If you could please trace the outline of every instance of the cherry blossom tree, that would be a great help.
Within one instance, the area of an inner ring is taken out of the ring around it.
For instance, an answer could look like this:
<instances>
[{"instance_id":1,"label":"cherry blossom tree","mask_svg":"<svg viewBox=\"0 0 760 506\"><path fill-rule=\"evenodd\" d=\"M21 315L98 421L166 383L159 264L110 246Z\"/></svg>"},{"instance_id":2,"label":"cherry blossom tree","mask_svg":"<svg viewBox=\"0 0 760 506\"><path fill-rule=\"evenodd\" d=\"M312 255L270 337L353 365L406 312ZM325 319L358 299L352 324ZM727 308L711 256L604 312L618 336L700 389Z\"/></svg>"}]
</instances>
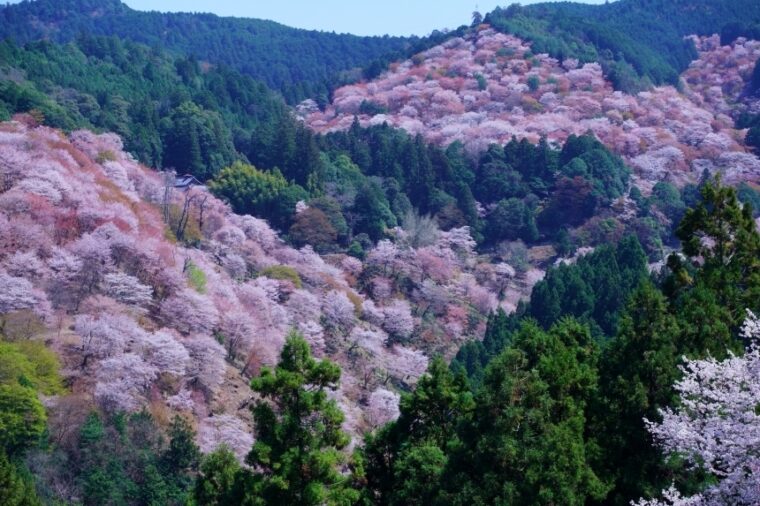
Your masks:
<instances>
[{"instance_id":1,"label":"cherry blossom tree","mask_svg":"<svg viewBox=\"0 0 760 506\"><path fill-rule=\"evenodd\" d=\"M333 290L324 295L322 306L323 317L326 325L340 332L349 333L356 322L355 307L344 291Z\"/></svg>"},{"instance_id":2,"label":"cherry blossom tree","mask_svg":"<svg viewBox=\"0 0 760 506\"><path fill-rule=\"evenodd\" d=\"M2 290L0 290L0 314L6 313L23 309L33 308L38 302L38 298L35 293L32 283L25 279L20 277L11 276L6 272L0 270L0 286L2 286Z\"/></svg>"},{"instance_id":3,"label":"cherry blossom tree","mask_svg":"<svg viewBox=\"0 0 760 506\"><path fill-rule=\"evenodd\" d=\"M105 358L118 355L124 352L130 342L136 341L141 343L147 340L146 332L133 320L126 316L108 313L104 313L96 317L88 314L80 314L75 317L75 331L80 339L79 352L82 357L82 368L86 367L91 358Z\"/></svg>"},{"instance_id":4,"label":"cherry blossom tree","mask_svg":"<svg viewBox=\"0 0 760 506\"><path fill-rule=\"evenodd\" d=\"M234 416L227 414L220 414L207 417L202 420L198 429L197 442L202 452L209 453L215 450L221 445L226 445L236 456L241 463L244 462L246 455L250 452L254 439L245 422Z\"/></svg>"},{"instance_id":5,"label":"cherry blossom tree","mask_svg":"<svg viewBox=\"0 0 760 506\"><path fill-rule=\"evenodd\" d=\"M183 344L190 354L190 360L187 365L186 376L190 384L197 387L210 397L217 391L223 382L226 369L225 357L227 352L217 341L207 335L199 334L194 334L183 340Z\"/></svg>"},{"instance_id":6,"label":"cherry blossom tree","mask_svg":"<svg viewBox=\"0 0 760 506\"><path fill-rule=\"evenodd\" d=\"M752 505L760 503L760 417L756 409L760 395L760 320L749 311L742 329L742 337L750 344L744 356L731 355L722 362L710 357L703 360L687 360L682 367L684 376L675 386L680 398L679 407L662 410L662 422L647 421L647 426L659 444L667 453L683 455L695 468L701 468L719 480L696 496L684 498L673 488L664 492L664 500L639 501L639 506L678 505Z\"/></svg>"},{"instance_id":7,"label":"cherry blossom tree","mask_svg":"<svg viewBox=\"0 0 760 506\"><path fill-rule=\"evenodd\" d=\"M41 279L46 273L46 269L44 264L33 251L27 251L25 252L17 251L6 259L2 265L8 274L15 276L31 279Z\"/></svg>"},{"instance_id":8,"label":"cherry blossom tree","mask_svg":"<svg viewBox=\"0 0 760 506\"><path fill-rule=\"evenodd\" d=\"M218 312L212 302L206 297L190 289L184 289L167 298L161 303L160 312L162 318L166 324L185 334L196 332L209 334L217 326L219 318Z\"/></svg>"},{"instance_id":9,"label":"cherry blossom tree","mask_svg":"<svg viewBox=\"0 0 760 506\"><path fill-rule=\"evenodd\" d=\"M152 301L153 293L153 289L149 286L142 284L138 279L123 272L117 272L104 275L101 285L102 291L109 296L123 303L139 307L145 307Z\"/></svg>"},{"instance_id":10,"label":"cherry blossom tree","mask_svg":"<svg viewBox=\"0 0 760 506\"><path fill-rule=\"evenodd\" d=\"M159 373L166 373L181 377L185 374L187 366L190 360L190 355L188 351L178 340L174 333L167 329L163 329L151 334L145 335L140 344L141 352L148 364L154 366Z\"/></svg>"},{"instance_id":11,"label":"cherry blossom tree","mask_svg":"<svg viewBox=\"0 0 760 506\"><path fill-rule=\"evenodd\" d=\"M371 393L368 400L367 413L369 423L374 427L379 427L397 418L399 414L399 403L400 395L381 387Z\"/></svg>"},{"instance_id":12,"label":"cherry blossom tree","mask_svg":"<svg viewBox=\"0 0 760 506\"><path fill-rule=\"evenodd\" d=\"M50 305L44 292L35 288L27 279L19 277L12 276L1 270L0 271L0 305L0 332L2 332L5 322L4 315L13 312L30 309L43 320L50 318Z\"/></svg>"},{"instance_id":13,"label":"cherry blossom tree","mask_svg":"<svg viewBox=\"0 0 760 506\"><path fill-rule=\"evenodd\" d=\"M393 340L404 340L410 337L414 329L414 318L412 317L410 305L406 300L397 299L383 309L384 315L382 328L390 335Z\"/></svg>"},{"instance_id":14,"label":"cherry blossom tree","mask_svg":"<svg viewBox=\"0 0 760 506\"><path fill-rule=\"evenodd\" d=\"M249 312L239 307L224 311L220 319L219 330L224 339L224 345L227 349L227 356L229 360L234 361L240 353L248 349L255 336L255 332L257 326L251 317Z\"/></svg>"},{"instance_id":15,"label":"cherry blossom tree","mask_svg":"<svg viewBox=\"0 0 760 506\"><path fill-rule=\"evenodd\" d=\"M105 410L113 412L122 411L134 411L140 408L144 401L144 394L157 376L158 369L145 361L139 356L133 353L128 353L109 358L101 362L97 374L98 383L95 388L95 397L98 402Z\"/></svg>"}]
</instances>

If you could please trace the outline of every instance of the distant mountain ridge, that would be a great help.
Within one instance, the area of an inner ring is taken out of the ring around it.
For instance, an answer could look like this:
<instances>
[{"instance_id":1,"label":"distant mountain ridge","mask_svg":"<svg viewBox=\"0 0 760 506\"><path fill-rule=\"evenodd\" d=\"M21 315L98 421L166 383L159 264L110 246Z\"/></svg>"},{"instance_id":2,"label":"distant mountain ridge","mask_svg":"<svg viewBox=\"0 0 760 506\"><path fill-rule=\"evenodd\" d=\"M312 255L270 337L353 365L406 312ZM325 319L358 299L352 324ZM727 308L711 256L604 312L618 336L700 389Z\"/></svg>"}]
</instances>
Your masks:
<instances>
[{"instance_id":1,"label":"distant mountain ridge","mask_svg":"<svg viewBox=\"0 0 760 506\"><path fill-rule=\"evenodd\" d=\"M145 12L134 10L118 0L26 0L18 4L0 7L0 39L10 38L19 44L41 39L67 43L82 34L115 36L210 61L215 64L224 64L264 82L270 87L280 91L290 102L307 97L324 96L328 93L330 84L340 72L367 66L376 59L388 60L389 55L402 51L419 39L398 37L365 37L290 28L272 21L217 16L213 14Z\"/></svg>"}]
</instances>

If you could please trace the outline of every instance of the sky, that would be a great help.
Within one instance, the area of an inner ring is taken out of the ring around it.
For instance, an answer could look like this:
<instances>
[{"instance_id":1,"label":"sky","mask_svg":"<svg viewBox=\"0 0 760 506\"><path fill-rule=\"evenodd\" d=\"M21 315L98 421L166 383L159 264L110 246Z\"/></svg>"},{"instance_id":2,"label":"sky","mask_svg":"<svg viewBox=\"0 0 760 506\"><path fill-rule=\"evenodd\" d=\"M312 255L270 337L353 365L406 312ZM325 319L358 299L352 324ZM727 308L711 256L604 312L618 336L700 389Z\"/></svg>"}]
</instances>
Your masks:
<instances>
[{"instance_id":1,"label":"sky","mask_svg":"<svg viewBox=\"0 0 760 506\"><path fill-rule=\"evenodd\" d=\"M499 5L506 6L516 0L300 0L121 0L136 10L149 10L193 12L212 12L219 15L269 19L294 27L363 35L428 35L433 29L455 28L470 21L472 12L476 9L484 14ZM586 0L586 3L604 3L604 0ZM523 4L536 3L540 0L522 0ZM10 0L14 3L20 0Z\"/></svg>"}]
</instances>

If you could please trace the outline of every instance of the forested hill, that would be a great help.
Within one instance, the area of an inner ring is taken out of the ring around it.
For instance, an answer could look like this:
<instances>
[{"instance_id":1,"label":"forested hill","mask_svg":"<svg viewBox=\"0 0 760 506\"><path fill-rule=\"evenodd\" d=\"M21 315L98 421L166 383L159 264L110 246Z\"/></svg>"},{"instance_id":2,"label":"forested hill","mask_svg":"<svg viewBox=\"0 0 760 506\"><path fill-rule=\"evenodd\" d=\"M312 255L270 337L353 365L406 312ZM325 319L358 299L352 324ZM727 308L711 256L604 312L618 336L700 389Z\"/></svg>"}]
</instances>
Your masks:
<instances>
[{"instance_id":1,"label":"forested hill","mask_svg":"<svg viewBox=\"0 0 760 506\"><path fill-rule=\"evenodd\" d=\"M0 7L0 39L9 37L20 44L44 38L66 43L83 34L115 36L189 55L214 63L223 63L264 82L273 89L280 90L289 102L309 97L326 96L330 85L342 71L368 66L378 58L385 60L419 40L396 37L368 37L295 29L271 21L216 16L211 14L143 12L132 9L118 0L36 0Z\"/></svg>"},{"instance_id":2,"label":"forested hill","mask_svg":"<svg viewBox=\"0 0 760 506\"><path fill-rule=\"evenodd\" d=\"M485 21L499 30L516 35L531 42L534 53L547 53L560 60L571 57L579 59L583 62L599 62L617 89L635 91L651 84L677 84L679 76L697 56L692 42L683 38L688 35L709 35L720 32L728 25L752 25L760 21L760 3L755 0L620 0L602 5L592 5L569 2L542 3L524 7L517 5L496 9L485 17Z\"/></svg>"}]
</instances>

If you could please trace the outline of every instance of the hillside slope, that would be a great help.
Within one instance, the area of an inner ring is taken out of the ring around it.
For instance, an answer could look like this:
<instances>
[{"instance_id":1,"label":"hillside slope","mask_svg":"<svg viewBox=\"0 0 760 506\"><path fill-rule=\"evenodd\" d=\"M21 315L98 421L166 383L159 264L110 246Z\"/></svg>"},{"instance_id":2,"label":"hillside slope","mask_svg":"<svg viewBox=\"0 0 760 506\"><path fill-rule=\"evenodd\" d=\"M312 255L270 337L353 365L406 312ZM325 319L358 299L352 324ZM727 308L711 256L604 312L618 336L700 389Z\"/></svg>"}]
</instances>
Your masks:
<instances>
[{"instance_id":1,"label":"hillside slope","mask_svg":"<svg viewBox=\"0 0 760 506\"><path fill-rule=\"evenodd\" d=\"M484 25L462 38L454 38L409 60L392 65L389 71L376 80L344 87L335 91L333 103L322 113L310 102L302 103L299 110L308 125L321 133L349 128L356 114L363 125L389 123L441 145L461 141L472 154L480 153L491 143L504 143L514 136L536 142L543 136L554 142L562 142L570 135L591 131L611 149L625 158L636 170L644 189L663 179L680 184L698 178L703 170L722 171L728 181L756 180L760 175L760 159L745 151L743 133L734 129L731 104L738 98L760 53L760 43L741 39L731 47L720 47L716 38L697 39L705 63L713 59L712 52L719 52L723 61L719 68L696 61L685 75L687 83L684 94L667 85L633 95L615 91L597 63L582 64L572 57L561 61L544 54L535 54L530 44Z\"/></svg>"},{"instance_id":2,"label":"hillside slope","mask_svg":"<svg viewBox=\"0 0 760 506\"><path fill-rule=\"evenodd\" d=\"M348 416L347 427L354 434L394 417L398 397L394 390L414 384L433 354L452 355L463 341L482 337L486 315L497 306L497 289L522 293L541 276L534 271L520 277L507 265L476 268L472 242L465 227L440 234L434 243L415 249L408 245L399 229L393 241L381 241L364 262L344 255L318 256L309 246L299 250L286 246L263 220L233 214L228 207L199 187L186 191L174 189L174 181L135 163L123 150L117 135L75 131L71 136L24 121L0 123L0 278L9 291L0 301L4 338L42 340L59 353L69 394L50 399L51 421L75 403L82 418L94 407L108 413L149 409L160 422L173 412L189 415L196 421L200 448L208 450L225 441L242 457L250 449L251 431L247 407L251 394L245 382L264 364L273 364L289 328L299 329L318 355L333 357L345 369L337 397ZM70 417L64 423L76 426L84 420Z\"/></svg>"},{"instance_id":3,"label":"hillside slope","mask_svg":"<svg viewBox=\"0 0 760 506\"><path fill-rule=\"evenodd\" d=\"M549 54L557 59L578 58L582 63L599 62L615 88L630 92L642 89L653 83L677 85L679 76L697 55L691 40L683 38L689 35L709 35L720 32L728 24L760 22L760 4L751 0L619 0L601 5L593 5L571 2L547 2L522 7L514 5L504 9L498 8L486 16L485 20L499 30L522 38L531 42L536 52Z\"/></svg>"},{"instance_id":4,"label":"hillside slope","mask_svg":"<svg viewBox=\"0 0 760 506\"><path fill-rule=\"evenodd\" d=\"M330 82L339 72L367 65L375 59L402 50L411 40L398 37L365 37L296 29L265 20L226 17L207 14L143 12L132 9L118 0L28 0L21 3L0 7L0 39L9 37L21 44L43 38L66 43L84 34L113 36L167 49L186 56L193 55L197 58L217 64L224 64L265 82L270 87L281 91L287 99L296 100L327 93Z\"/></svg>"}]
</instances>

